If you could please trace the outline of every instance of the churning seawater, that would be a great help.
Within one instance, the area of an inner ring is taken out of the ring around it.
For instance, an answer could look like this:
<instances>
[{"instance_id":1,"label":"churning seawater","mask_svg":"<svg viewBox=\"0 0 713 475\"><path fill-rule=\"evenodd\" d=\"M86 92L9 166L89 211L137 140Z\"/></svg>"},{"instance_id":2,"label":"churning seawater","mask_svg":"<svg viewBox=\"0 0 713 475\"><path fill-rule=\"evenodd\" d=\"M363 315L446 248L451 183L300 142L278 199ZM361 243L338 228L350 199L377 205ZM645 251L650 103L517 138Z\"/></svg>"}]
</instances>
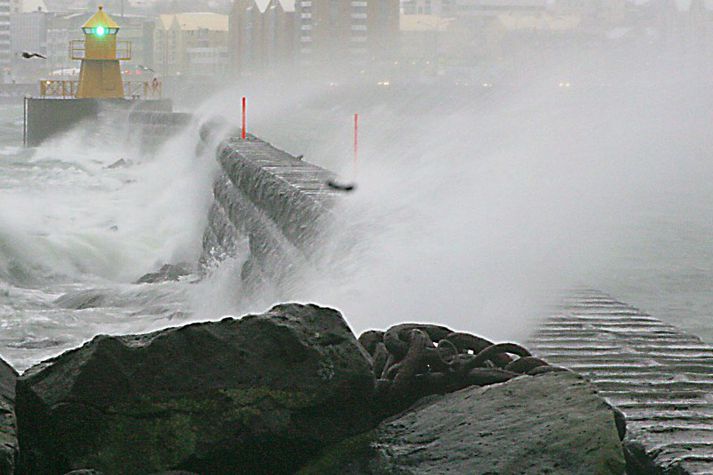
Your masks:
<instances>
[{"instance_id":1,"label":"churning seawater","mask_svg":"<svg viewBox=\"0 0 713 475\"><path fill-rule=\"evenodd\" d=\"M189 317L186 290L192 280L154 285L133 285L136 279L166 263L196 260L200 247L200 227L204 225L214 161L201 164L194 152L197 138L177 138L173 146L153 155L142 155L130 139L125 123L92 123L35 149L22 149L22 106L2 106L0 118L0 354L14 366L21 370L45 358L78 345L98 334L141 332L176 324Z\"/></svg>"}]
</instances>

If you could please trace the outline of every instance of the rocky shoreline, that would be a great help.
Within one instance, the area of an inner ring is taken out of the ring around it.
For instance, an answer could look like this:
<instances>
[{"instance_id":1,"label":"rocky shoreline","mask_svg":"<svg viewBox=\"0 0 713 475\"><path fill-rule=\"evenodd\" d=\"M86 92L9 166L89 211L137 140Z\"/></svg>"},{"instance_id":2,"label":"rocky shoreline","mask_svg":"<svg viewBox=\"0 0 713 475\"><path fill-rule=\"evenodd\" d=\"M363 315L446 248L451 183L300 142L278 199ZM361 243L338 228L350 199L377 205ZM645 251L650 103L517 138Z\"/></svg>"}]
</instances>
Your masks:
<instances>
[{"instance_id":1,"label":"rocky shoreline","mask_svg":"<svg viewBox=\"0 0 713 475\"><path fill-rule=\"evenodd\" d=\"M262 314L173 328L149 334L117 337L99 336L82 346L31 368L20 376L8 365L0 366L0 431L3 443L0 453L0 474L123 474L180 473L215 474L350 473L359 474L460 473L622 474L626 470L621 443L625 428L591 384L574 373L549 366L517 344L498 344L439 326L409 324L365 333L358 340L339 311L312 305L285 304Z\"/></svg>"}]
</instances>

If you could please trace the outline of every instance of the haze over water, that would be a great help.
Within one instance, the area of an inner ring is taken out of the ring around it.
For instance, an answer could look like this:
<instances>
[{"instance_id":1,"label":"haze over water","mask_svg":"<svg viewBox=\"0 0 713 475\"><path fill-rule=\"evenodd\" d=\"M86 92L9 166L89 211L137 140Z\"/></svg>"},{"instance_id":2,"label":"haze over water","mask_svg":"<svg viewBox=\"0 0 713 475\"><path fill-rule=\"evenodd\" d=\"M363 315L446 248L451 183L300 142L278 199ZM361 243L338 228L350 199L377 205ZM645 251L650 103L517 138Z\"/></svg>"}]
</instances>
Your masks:
<instances>
[{"instance_id":1,"label":"haze over water","mask_svg":"<svg viewBox=\"0 0 713 475\"><path fill-rule=\"evenodd\" d=\"M196 320L264 310L277 301L312 301L340 308L356 331L407 320L435 321L497 339L525 338L545 302L574 286L596 287L713 342L713 209L710 205L713 194L713 85L692 69L679 69L664 61L653 64L642 59L609 74L565 78L571 87L560 87L563 75L550 68L531 72L526 81L510 81L487 88L446 83L425 85L397 78L387 87L348 81L315 81L309 84L240 84L204 102L196 112L196 123L154 155L144 155L126 138L131 136L124 127L88 125L34 150L20 149L22 107L3 107L0 117L0 353L20 370L102 333L141 332ZM324 253L314 267L302 269L288 288L246 298L239 285L239 261L227 261L203 282L184 281L150 286L131 283L165 263L197 260L211 196L211 181L219 170L210 149L196 157L199 122L217 115L235 122L238 99L244 94L250 98L250 130L295 155L341 173L345 181L355 180L360 188L335 209L338 220L324 244ZM357 176L352 172L351 115L362 114L361 147ZM109 167L121 158L127 166Z\"/></svg>"}]
</instances>

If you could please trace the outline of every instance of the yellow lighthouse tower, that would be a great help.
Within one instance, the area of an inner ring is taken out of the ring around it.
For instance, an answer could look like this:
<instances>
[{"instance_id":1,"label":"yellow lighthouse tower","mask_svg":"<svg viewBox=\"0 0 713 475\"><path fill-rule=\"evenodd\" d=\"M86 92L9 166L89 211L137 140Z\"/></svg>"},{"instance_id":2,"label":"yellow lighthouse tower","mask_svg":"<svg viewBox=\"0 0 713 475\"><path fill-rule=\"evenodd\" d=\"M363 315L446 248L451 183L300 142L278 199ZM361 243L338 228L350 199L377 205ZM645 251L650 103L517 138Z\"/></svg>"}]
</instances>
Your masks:
<instances>
[{"instance_id":1,"label":"yellow lighthouse tower","mask_svg":"<svg viewBox=\"0 0 713 475\"><path fill-rule=\"evenodd\" d=\"M172 112L172 100L162 98L162 84L155 75L150 81L122 81L121 61L131 60L131 43L127 41L117 41L120 26L100 7L82 27L84 39L71 41L69 47L70 58L81 62L79 79L43 79L39 81L39 97L25 97L23 139L26 146L35 146L55 135L70 129L83 121L99 117L100 112L120 111L129 109L133 111Z\"/></svg>"},{"instance_id":2,"label":"yellow lighthouse tower","mask_svg":"<svg viewBox=\"0 0 713 475\"><path fill-rule=\"evenodd\" d=\"M121 73L120 61L131 59L131 43L125 41L117 42L117 36L120 26L103 10L103 6L99 6L97 12L81 27L86 39L72 41L70 48L72 60L81 60L81 66L79 82L75 98L82 99L92 98L101 99L115 99L124 98L124 88Z\"/></svg>"}]
</instances>

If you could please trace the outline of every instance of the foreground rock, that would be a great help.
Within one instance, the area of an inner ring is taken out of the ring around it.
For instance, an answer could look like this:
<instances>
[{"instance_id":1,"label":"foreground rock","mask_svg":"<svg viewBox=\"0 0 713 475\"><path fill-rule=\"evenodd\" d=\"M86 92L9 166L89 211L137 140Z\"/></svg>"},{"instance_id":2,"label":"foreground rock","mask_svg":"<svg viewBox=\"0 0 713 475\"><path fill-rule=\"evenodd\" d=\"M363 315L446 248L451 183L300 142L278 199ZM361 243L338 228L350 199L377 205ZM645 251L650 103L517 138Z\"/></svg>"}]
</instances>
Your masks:
<instances>
[{"instance_id":1,"label":"foreground rock","mask_svg":"<svg viewBox=\"0 0 713 475\"><path fill-rule=\"evenodd\" d=\"M193 325L140 336L114 337L99 336L84 346L29 370L17 382L17 412L21 450L18 474L62 474L79 469L91 469L110 474L143 474L173 470L201 473L292 473L323 447L373 427L370 402L374 384L369 358L337 311L314 306L279 305L266 314Z\"/></svg>"},{"instance_id":2,"label":"foreground rock","mask_svg":"<svg viewBox=\"0 0 713 475\"><path fill-rule=\"evenodd\" d=\"M16 371L4 361L0 358L0 475L10 475L14 473L15 464L18 451L18 445L15 416L15 387L17 376Z\"/></svg>"},{"instance_id":3,"label":"foreground rock","mask_svg":"<svg viewBox=\"0 0 713 475\"><path fill-rule=\"evenodd\" d=\"M522 376L504 383L481 388L472 387L444 396L432 396L423 400L408 412L381 424L375 430L350 439L327 450L319 460L301 471L302 475L327 473L376 475L389 474L552 474L573 475L577 474L620 475L625 472L625 463L613 412L596 393L592 385L573 373L559 372L530 377Z\"/></svg>"}]
</instances>

